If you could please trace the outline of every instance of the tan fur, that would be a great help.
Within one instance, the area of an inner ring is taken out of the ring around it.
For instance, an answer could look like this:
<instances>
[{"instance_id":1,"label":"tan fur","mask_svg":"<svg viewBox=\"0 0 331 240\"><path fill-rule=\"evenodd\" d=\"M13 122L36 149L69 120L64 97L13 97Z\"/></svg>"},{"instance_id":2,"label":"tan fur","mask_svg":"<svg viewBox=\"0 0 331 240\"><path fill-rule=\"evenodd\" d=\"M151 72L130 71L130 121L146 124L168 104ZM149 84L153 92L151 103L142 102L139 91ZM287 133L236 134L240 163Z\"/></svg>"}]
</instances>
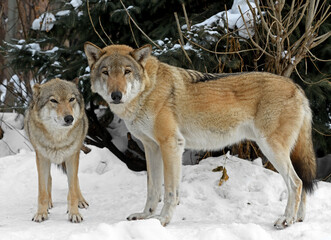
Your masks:
<instances>
[{"instance_id":1,"label":"tan fur","mask_svg":"<svg viewBox=\"0 0 331 240\"><path fill-rule=\"evenodd\" d=\"M285 180L289 193L288 202L284 215L276 221L275 226L282 229L298 220L304 220L305 192L301 190L308 182L308 188L312 188L312 182L315 176L315 161L311 140L311 114L308 101L301 89L287 78L267 73L256 72L241 74L205 74L168 65L149 55L152 48L148 45L135 50L127 46L114 45L101 49L90 43L85 43L85 50L91 70L91 83L92 91L99 93L108 103L111 110L124 120L130 132L142 141L145 147L148 175L148 194L144 212L130 215L129 220L148 218L154 213L161 194L162 174L163 168L165 190L164 205L160 215L156 216L163 225L169 223L179 199L178 195L181 169L181 159L184 148L212 150L219 149L244 139L254 140ZM293 167L290 157L292 148L296 163L303 170L297 174ZM121 100L115 100L113 94L116 90L121 92ZM301 148L307 149L302 153ZM101 69L107 69L106 73ZM130 69L129 73L124 69Z\"/></svg>"},{"instance_id":2,"label":"tan fur","mask_svg":"<svg viewBox=\"0 0 331 240\"><path fill-rule=\"evenodd\" d=\"M85 114L84 101L75 84L59 79L53 79L42 85L35 84L33 98L25 117L25 130L36 152L36 159L38 174L38 210L32 220L39 222L46 220L48 217L48 210L53 206L51 193L52 181L50 170L51 163L60 164L65 164L68 180L69 189L68 198L68 208L69 220L73 222L81 222L83 219L78 210L78 207L87 208L88 204L82 196L79 185L78 178L79 153L86 135L88 126L87 118ZM73 122L65 122L65 116L73 116Z\"/></svg>"}]
</instances>

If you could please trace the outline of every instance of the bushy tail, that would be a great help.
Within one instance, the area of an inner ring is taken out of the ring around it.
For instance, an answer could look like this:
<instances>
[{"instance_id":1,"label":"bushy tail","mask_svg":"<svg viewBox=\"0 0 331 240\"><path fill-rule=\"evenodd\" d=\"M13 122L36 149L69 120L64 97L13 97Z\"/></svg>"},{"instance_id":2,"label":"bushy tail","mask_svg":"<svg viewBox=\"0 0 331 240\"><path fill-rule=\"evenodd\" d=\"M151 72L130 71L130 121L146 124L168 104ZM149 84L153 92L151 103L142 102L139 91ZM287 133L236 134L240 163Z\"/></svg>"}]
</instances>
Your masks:
<instances>
[{"instance_id":1,"label":"bushy tail","mask_svg":"<svg viewBox=\"0 0 331 240\"><path fill-rule=\"evenodd\" d=\"M312 116L309 107L307 107L305 117L304 115L304 120L299 133L298 138L294 147L291 153L291 157L292 163L298 175L303 183L303 188L306 192L311 193L313 192L316 184L316 158L314 152L312 140Z\"/></svg>"}]
</instances>

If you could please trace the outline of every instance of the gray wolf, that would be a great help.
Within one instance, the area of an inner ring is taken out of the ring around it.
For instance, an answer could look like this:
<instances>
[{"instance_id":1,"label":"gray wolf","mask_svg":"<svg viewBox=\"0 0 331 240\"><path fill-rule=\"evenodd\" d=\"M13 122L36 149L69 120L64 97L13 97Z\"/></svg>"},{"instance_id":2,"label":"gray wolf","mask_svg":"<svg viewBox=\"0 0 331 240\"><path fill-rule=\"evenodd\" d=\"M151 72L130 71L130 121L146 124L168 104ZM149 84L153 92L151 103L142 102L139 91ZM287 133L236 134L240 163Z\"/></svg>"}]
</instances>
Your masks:
<instances>
[{"instance_id":1,"label":"gray wolf","mask_svg":"<svg viewBox=\"0 0 331 240\"><path fill-rule=\"evenodd\" d=\"M130 215L127 220L142 219L156 217L164 226L170 221L179 199L179 188L181 176L181 159L184 148L210 150L220 149L244 139L254 140L284 179L288 190L288 200L285 212L274 224L276 228L283 228L305 218L306 192L313 191L316 167L311 135L311 126L312 116L308 101L302 89L287 78L268 73L254 72L250 73L218 74L202 73L173 66L161 62L155 57L151 56L151 46L147 45L137 49L124 45L114 45L100 48L88 42L84 46L91 73L91 90L101 95L114 113L124 120L129 131L143 143L147 160L148 186L147 200L143 212ZM161 197L162 175L164 179L164 204L160 214L154 217L155 210Z\"/></svg>"},{"instance_id":2,"label":"gray wolf","mask_svg":"<svg viewBox=\"0 0 331 240\"><path fill-rule=\"evenodd\" d=\"M68 217L71 222L81 222L83 219L77 208L87 208L88 204L82 195L79 185L78 178L79 154L88 129L88 121L85 112L83 99L75 84L64 80L57 79L53 79L43 84L35 84L33 88L33 97L26 114L24 122L25 126L25 130L36 152L36 159L38 174L38 209L32 220L36 222L41 222L48 219L48 209L53 207L51 192L52 188L52 180L50 171L51 163L62 165L67 173L69 190L68 195Z\"/></svg>"}]
</instances>

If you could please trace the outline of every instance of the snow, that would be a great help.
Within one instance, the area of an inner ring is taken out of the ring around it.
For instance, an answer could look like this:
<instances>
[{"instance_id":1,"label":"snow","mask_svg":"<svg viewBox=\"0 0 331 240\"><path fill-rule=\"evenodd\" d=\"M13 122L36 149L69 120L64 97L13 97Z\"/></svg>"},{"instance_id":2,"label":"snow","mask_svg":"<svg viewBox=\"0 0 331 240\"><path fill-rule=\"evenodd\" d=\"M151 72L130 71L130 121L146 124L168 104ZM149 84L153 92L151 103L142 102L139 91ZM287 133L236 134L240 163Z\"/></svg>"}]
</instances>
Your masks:
<instances>
[{"instance_id":1,"label":"snow","mask_svg":"<svg viewBox=\"0 0 331 240\"><path fill-rule=\"evenodd\" d=\"M124 10L122 9L118 9L114 11L112 12L114 13L121 12ZM128 11L132 9L134 9L134 6L130 6L125 9Z\"/></svg>"},{"instance_id":2,"label":"snow","mask_svg":"<svg viewBox=\"0 0 331 240\"><path fill-rule=\"evenodd\" d=\"M71 4L75 9L82 5L82 1L80 0L71 0L70 4Z\"/></svg>"},{"instance_id":3,"label":"snow","mask_svg":"<svg viewBox=\"0 0 331 240\"><path fill-rule=\"evenodd\" d=\"M40 17L35 19L32 24L32 28L33 30L50 31L53 27L56 20L55 16L51 13L46 12L46 13L41 14Z\"/></svg>"},{"instance_id":4,"label":"snow","mask_svg":"<svg viewBox=\"0 0 331 240\"><path fill-rule=\"evenodd\" d=\"M6 93L7 91L7 86L6 88L7 84L7 79L4 79L0 85L0 102L2 102L2 104L5 100Z\"/></svg>"},{"instance_id":5,"label":"snow","mask_svg":"<svg viewBox=\"0 0 331 240\"><path fill-rule=\"evenodd\" d=\"M239 36L246 38L249 38L249 35L253 36L255 32L254 29L254 17L246 0L234 0L232 7L230 10L222 12L222 18L220 21L220 26L226 27L225 26L225 24L228 23L228 28L233 29L237 28ZM250 0L249 2L251 6L255 11L255 15L259 15L258 14L254 0ZM246 27L245 25L246 22ZM247 25L247 30L246 28ZM248 33L247 31L248 28Z\"/></svg>"},{"instance_id":6,"label":"snow","mask_svg":"<svg viewBox=\"0 0 331 240\"><path fill-rule=\"evenodd\" d=\"M52 54L59 50L59 48L55 46L56 47L51 48L53 49L47 50L46 49L45 53L49 53Z\"/></svg>"},{"instance_id":7,"label":"snow","mask_svg":"<svg viewBox=\"0 0 331 240\"><path fill-rule=\"evenodd\" d=\"M23 128L23 115L15 113L0 113L0 126L4 132L3 139L0 140L0 158L5 156L19 153L22 149L25 150L31 150L33 149L30 143L26 137ZM0 179L1 175L0 173Z\"/></svg>"},{"instance_id":8,"label":"snow","mask_svg":"<svg viewBox=\"0 0 331 240\"><path fill-rule=\"evenodd\" d=\"M70 14L70 10L63 10L58 12L57 11L56 16L62 17L60 16L66 16Z\"/></svg>"},{"instance_id":9,"label":"snow","mask_svg":"<svg viewBox=\"0 0 331 240\"><path fill-rule=\"evenodd\" d=\"M22 95L22 99L26 99L30 98L28 96L26 87L24 82L20 80L20 79L18 75L14 74L7 83L7 81L2 83L7 85L4 85L4 88L9 86L11 83L13 87L14 85L14 94L18 92L20 96L21 95ZM28 46L30 45L27 45L29 50L30 51L34 54L36 50L33 49ZM32 46L34 45L33 43ZM39 46L38 43L37 45ZM4 95L3 97L5 97Z\"/></svg>"},{"instance_id":10,"label":"snow","mask_svg":"<svg viewBox=\"0 0 331 240\"><path fill-rule=\"evenodd\" d=\"M181 49L181 45L177 43L173 44L171 40L171 39L166 38L163 40L158 40L156 41L159 46L163 46L161 50L156 48L155 50L154 48L153 54L157 56L164 54L168 52L176 51L179 49ZM186 51L190 50L195 52L198 55L200 50L195 49L190 42L187 42L183 47Z\"/></svg>"},{"instance_id":11,"label":"snow","mask_svg":"<svg viewBox=\"0 0 331 240\"><path fill-rule=\"evenodd\" d=\"M36 52L40 52L41 50L39 43L32 43L26 44L25 40L23 41L19 40L21 41L18 41L18 44L14 44L6 43L8 45L14 48L16 48L20 50L24 47L23 46L29 51L33 54L31 55L34 56ZM11 49L10 51L12 51Z\"/></svg>"},{"instance_id":12,"label":"snow","mask_svg":"<svg viewBox=\"0 0 331 240\"><path fill-rule=\"evenodd\" d=\"M32 53L32 56L34 56L37 51L38 53L41 49L39 44L37 43L30 43L26 45L31 53Z\"/></svg>"},{"instance_id":13,"label":"snow","mask_svg":"<svg viewBox=\"0 0 331 240\"><path fill-rule=\"evenodd\" d=\"M226 29L227 27L234 30L237 29L238 35L244 38L249 38L249 35L253 36L255 32L254 29L254 16L249 7L248 3L244 0L234 0L232 7L227 11L223 11L218 13L214 15L202 22L192 26L192 30L202 28L205 30L212 29L217 25L221 27ZM248 1L254 10L257 17L258 13L256 8L255 1L253 0ZM214 35L219 32L212 31L208 34ZM183 31L187 29L187 25L183 25L182 27ZM248 33L245 24L246 23L248 29ZM243 16L243 18L240 12L241 9Z\"/></svg>"},{"instance_id":14,"label":"snow","mask_svg":"<svg viewBox=\"0 0 331 240\"><path fill-rule=\"evenodd\" d=\"M217 240L221 239L234 240L276 239L287 240L297 239L304 240L320 239L324 240L331 239L331 223L329 219L331 215L331 183L319 182L319 187L313 195L307 197L307 215L305 221L294 225L284 230L275 230L272 223L283 213L287 199L284 181L279 174L263 168L259 159L254 162L245 161L231 155L205 159L199 165L183 166L181 187L180 191L181 199L171 223L166 227L162 227L158 221L154 219L135 221L126 221L126 217L132 213L143 210L146 198L146 172L135 172L131 171L107 149L101 149L94 146L88 146L93 150L87 155L81 153L80 158L79 178L82 193L91 206L86 210L80 210L85 220L79 224L70 223L67 219L66 211L67 185L67 178L54 164L51 171L53 178L53 198L54 208L50 210L49 220L41 223L36 223L30 220L37 209L37 172L34 152L25 147L26 140L16 135L10 136L15 133L6 128L4 138L1 142L6 141L10 144L18 144L18 149L15 154L0 158L0 240L39 239L98 240L110 239L119 240L129 240L133 239L144 240ZM22 117L17 118L14 114L2 115L12 127L22 131ZM218 166L226 167L229 178L222 186L218 186L218 182L221 176L221 172L211 172ZM161 210L162 202L156 211ZM4 152L1 144L0 153Z\"/></svg>"},{"instance_id":15,"label":"snow","mask_svg":"<svg viewBox=\"0 0 331 240\"><path fill-rule=\"evenodd\" d=\"M205 28L210 27L221 18L222 14L222 12L221 12L214 15L202 22L194 25L191 27L198 27L196 28L203 27Z\"/></svg>"}]
</instances>

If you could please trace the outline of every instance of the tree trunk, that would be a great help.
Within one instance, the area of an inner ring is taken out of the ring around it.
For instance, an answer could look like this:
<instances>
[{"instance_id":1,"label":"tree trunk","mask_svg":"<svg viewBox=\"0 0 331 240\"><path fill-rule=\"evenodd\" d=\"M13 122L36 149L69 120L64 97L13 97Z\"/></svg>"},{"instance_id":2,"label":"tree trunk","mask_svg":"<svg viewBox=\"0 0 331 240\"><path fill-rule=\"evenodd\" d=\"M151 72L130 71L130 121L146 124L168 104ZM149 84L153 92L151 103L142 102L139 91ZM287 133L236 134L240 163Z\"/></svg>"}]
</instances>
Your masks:
<instances>
[{"instance_id":1,"label":"tree trunk","mask_svg":"<svg viewBox=\"0 0 331 240\"><path fill-rule=\"evenodd\" d=\"M14 38L17 31L17 21L18 15L17 2L14 0L9 0L8 3L8 16L7 27L6 32L5 41L9 42Z\"/></svg>"}]
</instances>

